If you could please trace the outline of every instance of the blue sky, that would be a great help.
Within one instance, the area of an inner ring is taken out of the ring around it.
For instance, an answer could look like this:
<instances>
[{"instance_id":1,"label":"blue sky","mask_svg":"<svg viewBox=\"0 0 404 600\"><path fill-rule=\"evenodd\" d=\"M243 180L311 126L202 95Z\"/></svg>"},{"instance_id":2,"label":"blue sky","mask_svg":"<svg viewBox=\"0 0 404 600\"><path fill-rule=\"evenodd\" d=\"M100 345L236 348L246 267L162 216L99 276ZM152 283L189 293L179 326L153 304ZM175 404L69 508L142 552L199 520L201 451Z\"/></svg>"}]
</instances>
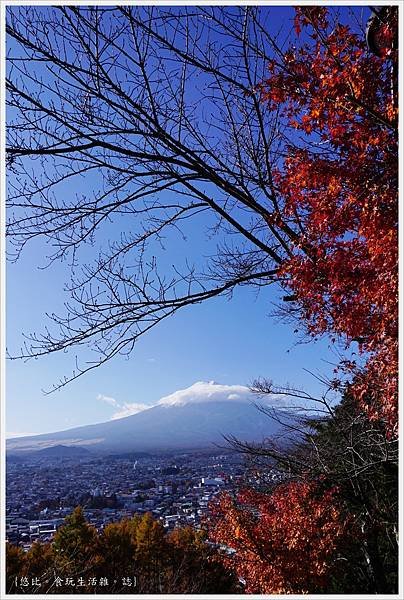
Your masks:
<instances>
[{"instance_id":1,"label":"blue sky","mask_svg":"<svg viewBox=\"0 0 404 600\"><path fill-rule=\"evenodd\" d=\"M42 390L49 389L74 366L76 352L60 353L29 361L9 361L7 365L6 428L9 433L43 433L108 420L117 412L111 398L121 406L134 403L154 404L162 397L200 381L214 380L220 383L248 385L258 377L266 377L281 385L290 384L314 393L321 391L321 385L306 370L330 376L337 358L327 339L298 345L299 338L294 332L295 327L277 321L269 315L279 297L279 290L273 285L258 292L246 287L236 290L232 299L216 298L201 305L185 308L140 339L129 358L117 357L103 366L88 373L57 392L45 396ZM29 245L17 263L9 263L7 269L7 342L10 353L16 354L23 343L23 334L44 329L48 322L45 313L61 313L66 299L63 289L69 274L67 263L55 263L43 270L50 248L40 238ZM212 252L212 241L203 233L201 225L207 225L206 217L201 216L197 222L185 228L186 240L173 231L167 236L165 251L159 250L160 261L169 265L191 254L202 260ZM273 21L274 28L279 28L286 20L290 28L290 9L279 8ZM116 220L103 235L118 236L122 227L122 221ZM90 195L97 182L90 177L82 180L83 191ZM81 256L82 261L90 259L94 249L86 247ZM79 351L80 360L89 355ZM70 193L67 186L63 193Z\"/></svg>"},{"instance_id":2,"label":"blue sky","mask_svg":"<svg viewBox=\"0 0 404 600\"><path fill-rule=\"evenodd\" d=\"M9 361L7 367L7 431L18 433L40 433L107 420L117 411L113 406L97 398L100 394L114 399L119 403L154 403L162 397L196 382L214 380L220 383L246 385L259 376L271 378L278 384L289 383L316 392L322 388L305 369L324 374L331 374L332 368L327 362L337 362L333 349L326 340L300 344L291 326L277 322L269 316L277 297L276 290L265 289L257 296L252 289L242 288L237 291L231 301L221 298L185 309L160 325L140 340L130 358L119 357L73 382L66 387L49 395L44 395L41 389L48 388L71 367L71 356L62 353L27 362ZM58 265L46 270L38 269L37 264L43 260L43 254L38 248L23 256L19 262L8 267L7 286L7 333L10 347L17 348L21 338L20 331L30 331L44 323L44 309L54 310L64 281L64 270Z\"/></svg>"}]
</instances>

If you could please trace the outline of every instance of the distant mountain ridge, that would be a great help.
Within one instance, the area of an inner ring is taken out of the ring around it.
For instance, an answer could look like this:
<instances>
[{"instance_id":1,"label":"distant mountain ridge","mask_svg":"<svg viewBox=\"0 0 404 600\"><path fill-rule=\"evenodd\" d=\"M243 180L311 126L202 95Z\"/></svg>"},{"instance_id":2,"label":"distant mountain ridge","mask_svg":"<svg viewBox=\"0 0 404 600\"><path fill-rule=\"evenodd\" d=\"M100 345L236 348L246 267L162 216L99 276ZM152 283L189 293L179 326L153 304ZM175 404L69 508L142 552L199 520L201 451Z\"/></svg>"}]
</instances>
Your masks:
<instances>
[{"instance_id":1,"label":"distant mountain ridge","mask_svg":"<svg viewBox=\"0 0 404 600\"><path fill-rule=\"evenodd\" d=\"M82 446L71 446L59 444L39 449L34 453L38 456L59 457L61 458L66 457L85 457L90 454L90 451L86 448Z\"/></svg>"},{"instance_id":2,"label":"distant mountain ridge","mask_svg":"<svg viewBox=\"0 0 404 600\"><path fill-rule=\"evenodd\" d=\"M7 453L30 452L59 446L85 449L99 453L145 452L201 449L225 444L224 436L232 436L244 441L261 443L265 438L282 436L283 429L276 416L281 416L281 420L285 421L285 412L274 410L274 418L265 415L251 402L236 398L216 401L211 397L208 402L192 402L180 404L160 404L127 417L93 425L77 427L69 430L7 440Z\"/></svg>"}]
</instances>

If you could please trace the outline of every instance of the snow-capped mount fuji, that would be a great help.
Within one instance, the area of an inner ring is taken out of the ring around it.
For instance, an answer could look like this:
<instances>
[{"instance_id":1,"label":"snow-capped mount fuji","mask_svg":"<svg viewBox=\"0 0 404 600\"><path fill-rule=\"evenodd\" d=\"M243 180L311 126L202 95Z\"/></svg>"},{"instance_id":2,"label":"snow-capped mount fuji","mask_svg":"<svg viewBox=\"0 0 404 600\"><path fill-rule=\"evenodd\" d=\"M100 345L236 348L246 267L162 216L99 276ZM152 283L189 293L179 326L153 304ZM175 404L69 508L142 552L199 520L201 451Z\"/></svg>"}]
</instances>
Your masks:
<instances>
[{"instance_id":1,"label":"snow-capped mount fuji","mask_svg":"<svg viewBox=\"0 0 404 600\"><path fill-rule=\"evenodd\" d=\"M198 382L188 388L173 393L163 398L151 407L126 417L92 425L73 428L65 431L11 439L7 441L7 450L11 453L30 452L59 445L81 447L95 452L112 453L144 451L151 452L213 448L214 444L225 445L224 436L233 436L240 440L260 443L266 438L282 436L282 427L276 417L277 412L282 410L282 399L276 396L257 403L270 405L274 411L274 417L269 417L258 410L256 405L257 399L246 387L238 385L223 385L212 382ZM282 420L286 420L282 412Z\"/></svg>"}]
</instances>

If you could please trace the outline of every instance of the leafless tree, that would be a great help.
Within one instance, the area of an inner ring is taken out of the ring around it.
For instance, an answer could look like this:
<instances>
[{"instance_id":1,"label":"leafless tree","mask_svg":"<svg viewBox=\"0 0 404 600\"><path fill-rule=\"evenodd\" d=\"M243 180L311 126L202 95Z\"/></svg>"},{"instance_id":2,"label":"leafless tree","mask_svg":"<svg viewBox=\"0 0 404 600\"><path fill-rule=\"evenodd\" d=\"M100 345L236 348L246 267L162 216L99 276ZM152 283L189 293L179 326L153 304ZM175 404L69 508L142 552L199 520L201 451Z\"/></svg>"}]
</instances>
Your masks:
<instances>
[{"instance_id":1,"label":"leafless tree","mask_svg":"<svg viewBox=\"0 0 404 600\"><path fill-rule=\"evenodd\" d=\"M259 84L265 77L269 58L282 57L280 41L269 33L270 10L256 7L176 7L9 7L7 23L8 47L8 96L9 118L7 154L10 171L8 197L8 228L12 258L17 258L27 242L40 236L51 242L50 262L70 257L73 276L68 288L71 297L64 316L53 316L53 329L30 335L21 356L37 356L89 343L97 356L59 383L57 388L118 354L130 352L139 336L181 308L227 293L244 284L259 286L282 281L277 268L301 237L298 216L276 222L283 206L273 180L273 169L284 153L287 126L259 100ZM171 229L181 235L189 220L209 232L213 249L207 262L190 255L170 270L160 267L162 249ZM80 248L93 244L98 259L78 270Z\"/></svg>"},{"instance_id":2,"label":"leafless tree","mask_svg":"<svg viewBox=\"0 0 404 600\"><path fill-rule=\"evenodd\" d=\"M72 269L65 315L53 315L50 329L29 335L20 357L33 357L87 344L94 352L94 360L76 368L57 388L120 353L130 353L138 337L183 307L226 294L243 285L261 287L273 283L283 286L280 264L296 250L310 256L311 249L304 240L304 230L298 214L285 214L284 201L274 181L274 168L280 167L288 149L301 143L288 122L261 100L261 83L266 79L269 60L287 71L284 54L293 20L286 19L277 34L272 9L265 7L83 7L59 5L55 7L9 6L7 20L8 52L7 77L9 122L7 134L8 182L8 231L12 258L17 259L26 244L39 237L49 241L50 261L69 259ZM209 258L189 254L169 268L163 249L176 236L203 232L210 237Z\"/></svg>"}]
</instances>

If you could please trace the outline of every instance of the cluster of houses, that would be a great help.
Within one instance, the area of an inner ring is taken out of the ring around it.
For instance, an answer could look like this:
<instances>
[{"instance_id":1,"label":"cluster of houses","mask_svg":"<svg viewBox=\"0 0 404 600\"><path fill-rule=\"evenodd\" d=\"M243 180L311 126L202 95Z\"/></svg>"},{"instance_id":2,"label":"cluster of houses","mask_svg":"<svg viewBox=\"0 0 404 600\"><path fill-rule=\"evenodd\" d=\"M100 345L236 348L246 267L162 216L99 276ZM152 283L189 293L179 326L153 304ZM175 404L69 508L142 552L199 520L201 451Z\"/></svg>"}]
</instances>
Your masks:
<instances>
[{"instance_id":1,"label":"cluster of houses","mask_svg":"<svg viewBox=\"0 0 404 600\"><path fill-rule=\"evenodd\" d=\"M109 523L148 512L167 529L188 525L198 528L209 508L209 503L223 489L234 489L239 482L243 471L240 458L234 454L212 455L204 452L167 457L163 456L142 458L135 461L129 458L99 457L76 460L45 459L34 461L7 463L6 532L7 540L28 549L34 541L50 541L66 517L78 505L82 505L87 521L100 531ZM25 485L29 474L30 486Z\"/></svg>"}]
</instances>

